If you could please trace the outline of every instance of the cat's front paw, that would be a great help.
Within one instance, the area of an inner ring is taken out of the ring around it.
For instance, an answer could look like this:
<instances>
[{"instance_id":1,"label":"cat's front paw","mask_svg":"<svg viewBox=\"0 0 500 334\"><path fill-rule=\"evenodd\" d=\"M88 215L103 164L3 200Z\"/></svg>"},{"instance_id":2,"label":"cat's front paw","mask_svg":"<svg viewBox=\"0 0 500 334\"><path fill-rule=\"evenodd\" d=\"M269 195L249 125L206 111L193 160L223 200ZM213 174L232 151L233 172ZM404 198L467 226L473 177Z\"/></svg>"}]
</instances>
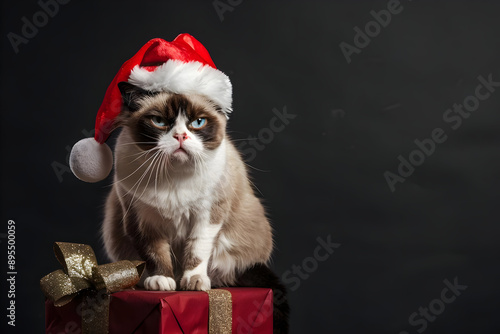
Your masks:
<instances>
[{"instance_id":1,"label":"cat's front paw","mask_svg":"<svg viewBox=\"0 0 500 334\"><path fill-rule=\"evenodd\" d=\"M176 289L176 283L174 279L170 277L168 277L161 275L155 275L153 276L147 277L144 282L144 286L147 290L160 291L172 291Z\"/></svg>"},{"instance_id":2,"label":"cat's front paw","mask_svg":"<svg viewBox=\"0 0 500 334\"><path fill-rule=\"evenodd\" d=\"M185 290L202 291L206 291L211 289L211 283L210 278L206 275L195 274L193 275L187 275L185 274L181 281L181 289Z\"/></svg>"}]
</instances>

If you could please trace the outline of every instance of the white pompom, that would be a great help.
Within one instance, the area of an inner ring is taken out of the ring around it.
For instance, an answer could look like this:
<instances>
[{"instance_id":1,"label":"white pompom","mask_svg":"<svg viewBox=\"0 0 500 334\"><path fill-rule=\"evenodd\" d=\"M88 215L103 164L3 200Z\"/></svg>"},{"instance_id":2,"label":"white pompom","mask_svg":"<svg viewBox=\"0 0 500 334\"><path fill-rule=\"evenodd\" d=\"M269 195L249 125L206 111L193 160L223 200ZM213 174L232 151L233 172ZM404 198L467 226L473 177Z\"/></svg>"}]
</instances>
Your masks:
<instances>
[{"instance_id":1,"label":"white pompom","mask_svg":"<svg viewBox=\"0 0 500 334\"><path fill-rule=\"evenodd\" d=\"M72 148L70 156L70 167L74 175L78 178L83 181L92 183L100 181L106 178L109 174L113 166L113 155L111 150L107 144L100 144L93 138L86 138L77 142Z\"/></svg>"}]
</instances>

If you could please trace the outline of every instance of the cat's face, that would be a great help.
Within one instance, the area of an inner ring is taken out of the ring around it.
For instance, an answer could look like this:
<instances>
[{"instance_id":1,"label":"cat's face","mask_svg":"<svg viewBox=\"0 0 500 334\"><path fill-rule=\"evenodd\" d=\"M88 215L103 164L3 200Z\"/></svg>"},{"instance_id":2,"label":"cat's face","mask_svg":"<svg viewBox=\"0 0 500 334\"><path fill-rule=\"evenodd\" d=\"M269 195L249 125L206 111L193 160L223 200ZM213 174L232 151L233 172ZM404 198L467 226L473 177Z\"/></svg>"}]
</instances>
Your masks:
<instances>
[{"instance_id":1,"label":"cat's face","mask_svg":"<svg viewBox=\"0 0 500 334\"><path fill-rule=\"evenodd\" d=\"M118 120L120 126L127 127L136 145L143 151L160 152L172 163L183 164L203 160L209 152L215 150L221 143L225 136L226 118L218 109L215 104L203 96L191 94L187 96L163 92L152 94L123 81L119 85L124 101L124 109Z\"/></svg>"}]
</instances>

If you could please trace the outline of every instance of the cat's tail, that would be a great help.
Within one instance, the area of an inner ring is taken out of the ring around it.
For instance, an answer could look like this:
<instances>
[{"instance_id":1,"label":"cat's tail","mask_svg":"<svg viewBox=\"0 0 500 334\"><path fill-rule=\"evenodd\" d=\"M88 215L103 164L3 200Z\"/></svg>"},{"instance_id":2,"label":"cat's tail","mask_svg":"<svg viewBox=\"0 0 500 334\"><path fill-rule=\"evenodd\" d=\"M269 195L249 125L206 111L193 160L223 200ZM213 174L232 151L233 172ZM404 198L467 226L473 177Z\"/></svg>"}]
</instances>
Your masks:
<instances>
[{"instance_id":1,"label":"cat's tail","mask_svg":"<svg viewBox=\"0 0 500 334\"><path fill-rule=\"evenodd\" d=\"M288 323L290 310L287 298L287 294L286 287L281 282L279 278L272 272L270 268L263 264L255 264L254 266L249 268L238 277L236 282L236 286L241 287L254 287L271 288L273 291L273 334L287 334L289 329L289 325Z\"/></svg>"}]
</instances>

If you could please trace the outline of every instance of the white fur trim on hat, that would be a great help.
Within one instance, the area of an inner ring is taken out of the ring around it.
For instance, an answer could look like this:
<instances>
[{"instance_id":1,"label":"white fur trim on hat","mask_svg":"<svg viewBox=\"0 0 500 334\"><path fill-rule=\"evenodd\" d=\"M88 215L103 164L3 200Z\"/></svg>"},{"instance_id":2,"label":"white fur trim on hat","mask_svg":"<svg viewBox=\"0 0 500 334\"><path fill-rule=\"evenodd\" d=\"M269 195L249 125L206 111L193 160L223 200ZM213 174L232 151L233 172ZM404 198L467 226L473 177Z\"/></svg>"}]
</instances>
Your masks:
<instances>
[{"instance_id":1,"label":"white fur trim on hat","mask_svg":"<svg viewBox=\"0 0 500 334\"><path fill-rule=\"evenodd\" d=\"M113 155L111 150L107 144L100 144L93 138L86 138L77 142L73 147L70 154L70 168L76 177L83 181L92 183L100 181L106 178L109 174L113 165Z\"/></svg>"},{"instance_id":2,"label":"white fur trim on hat","mask_svg":"<svg viewBox=\"0 0 500 334\"><path fill-rule=\"evenodd\" d=\"M208 65L204 65L198 62L185 62L178 60L169 60L158 67L152 72L138 66L134 67L129 77L128 82L143 89L151 91L166 91L181 94L197 93L205 95L221 107L227 118L232 110L232 86L228 76L219 70Z\"/></svg>"}]
</instances>

